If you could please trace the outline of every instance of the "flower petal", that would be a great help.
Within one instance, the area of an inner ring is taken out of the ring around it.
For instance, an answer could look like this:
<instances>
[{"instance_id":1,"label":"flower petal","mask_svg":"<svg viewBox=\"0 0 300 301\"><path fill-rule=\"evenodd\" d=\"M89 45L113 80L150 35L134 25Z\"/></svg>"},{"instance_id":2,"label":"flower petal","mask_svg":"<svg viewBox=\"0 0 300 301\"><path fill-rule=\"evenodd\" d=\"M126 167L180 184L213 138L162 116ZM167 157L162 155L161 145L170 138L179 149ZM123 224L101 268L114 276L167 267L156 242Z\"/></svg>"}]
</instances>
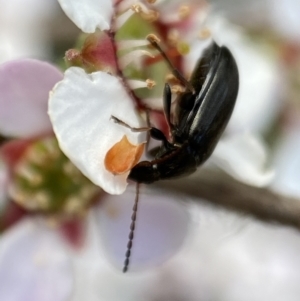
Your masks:
<instances>
[{"instance_id":1,"label":"flower petal","mask_svg":"<svg viewBox=\"0 0 300 301\"><path fill-rule=\"evenodd\" d=\"M290 125L283 133L284 134L281 138L275 150L274 160L274 164L276 167L277 172L273 184L273 189L281 193L300 198L300 150L300 123L294 125ZM297 120L299 117L297 114L296 116Z\"/></svg>"},{"instance_id":2,"label":"flower petal","mask_svg":"<svg viewBox=\"0 0 300 301\"><path fill-rule=\"evenodd\" d=\"M9 176L7 167L4 164L0 159L0 213L6 204L7 204L8 200L8 190Z\"/></svg>"},{"instance_id":3,"label":"flower petal","mask_svg":"<svg viewBox=\"0 0 300 301\"><path fill-rule=\"evenodd\" d=\"M218 144L212 156L212 162L231 176L250 185L259 186L264 186L270 183L274 176L274 171L265 167L267 159L266 149L262 141L258 139L258 137L248 134L242 135L232 135L221 140Z\"/></svg>"},{"instance_id":4,"label":"flower petal","mask_svg":"<svg viewBox=\"0 0 300 301\"><path fill-rule=\"evenodd\" d=\"M25 220L3 235L0 246L0 283L1 299L19 301L27 300L34 301L64 301L70 298L73 282L72 273L72 269L68 255L62 246L62 242L58 236L53 232L30 220Z\"/></svg>"},{"instance_id":5,"label":"flower petal","mask_svg":"<svg viewBox=\"0 0 300 301\"><path fill-rule=\"evenodd\" d=\"M105 169L104 163L104 159L109 149L125 135L133 145L140 143L140 135L121 125L115 123L111 118L112 115L128 123L134 127L140 127L140 120L134 109L133 101L128 95L125 89L118 78L103 72L97 72L90 74L86 74L83 69L73 67L66 71L64 80L56 86L50 96L49 105L49 112L52 123L61 148L65 153L81 171L85 175L92 181L109 193L114 194L119 194L123 193L127 185L126 179L129 172L119 176L115 176Z\"/></svg>"},{"instance_id":6,"label":"flower petal","mask_svg":"<svg viewBox=\"0 0 300 301\"><path fill-rule=\"evenodd\" d=\"M132 252L129 269L134 270L160 264L170 258L182 245L187 235L189 222L189 216L184 205L178 201L184 197L166 190L159 189L154 185L150 186L142 186L140 190L138 210ZM105 249L108 257L118 269L122 270L128 240L129 228L131 221L132 209L136 191L132 184L123 195L117 197L109 195L104 196L99 207L99 230L101 234L103 248Z\"/></svg>"},{"instance_id":7,"label":"flower petal","mask_svg":"<svg viewBox=\"0 0 300 301\"><path fill-rule=\"evenodd\" d=\"M248 40L242 30L238 27L231 24L219 16L214 16L209 19L207 26L212 32L212 38L220 45L224 45L228 47L232 53L237 63L239 74L239 90L234 111L228 125L227 130L241 133L245 131L262 131L267 129L273 121L279 110L281 105L280 99L281 90L283 89L281 72L279 72L279 66L272 54L256 47L255 44ZM202 52L211 40L205 41L194 39L191 45L191 53L185 57L186 63L186 71L193 70L193 69Z\"/></svg>"},{"instance_id":8,"label":"flower petal","mask_svg":"<svg viewBox=\"0 0 300 301\"><path fill-rule=\"evenodd\" d=\"M79 0L58 0L62 8L68 17L83 31L87 33L94 33L97 27L101 30L109 30L110 26L111 19L113 15L113 0L87 0L83 1Z\"/></svg>"},{"instance_id":9,"label":"flower petal","mask_svg":"<svg viewBox=\"0 0 300 301\"><path fill-rule=\"evenodd\" d=\"M299 30L300 22L298 13L300 9L300 2L296 0L276 1L270 1L269 11L270 15L269 16L271 25L281 34L284 39L289 39L296 43L300 41Z\"/></svg>"},{"instance_id":10,"label":"flower petal","mask_svg":"<svg viewBox=\"0 0 300 301\"><path fill-rule=\"evenodd\" d=\"M5 135L9 136L30 137L51 132L52 128L47 112L47 102L49 92L58 81L62 79L62 73L56 68L48 63L30 59L23 59L5 63L0 66L0 132Z\"/></svg>"}]
</instances>

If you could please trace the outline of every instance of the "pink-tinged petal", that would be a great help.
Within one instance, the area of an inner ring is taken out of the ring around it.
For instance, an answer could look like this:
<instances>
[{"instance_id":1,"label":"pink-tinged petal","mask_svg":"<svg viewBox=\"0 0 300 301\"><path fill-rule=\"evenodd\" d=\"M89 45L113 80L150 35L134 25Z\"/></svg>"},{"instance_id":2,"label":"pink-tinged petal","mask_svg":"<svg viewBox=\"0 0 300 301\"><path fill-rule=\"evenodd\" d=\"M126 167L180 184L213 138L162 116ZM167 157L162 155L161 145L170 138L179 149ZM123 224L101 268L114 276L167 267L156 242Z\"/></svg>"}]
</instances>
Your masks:
<instances>
[{"instance_id":1,"label":"pink-tinged petal","mask_svg":"<svg viewBox=\"0 0 300 301\"><path fill-rule=\"evenodd\" d=\"M143 273L131 273L123 274L121 270L118 270L108 261L101 244L99 236L98 221L98 214L93 210L88 217L88 228L85 246L80 252L74 252L73 263L76 284L72 297L72 301L80 301L84 300L93 301L109 301L114 300L119 301L148 300L147 296L150 296L145 291L145 287L151 287L151 279L153 279L153 271L144 270Z\"/></svg>"},{"instance_id":2,"label":"pink-tinged petal","mask_svg":"<svg viewBox=\"0 0 300 301\"><path fill-rule=\"evenodd\" d=\"M104 72L97 72L90 74L86 74L82 68L71 67L66 71L64 79L54 89L50 95L49 104L49 113L53 127L61 148L64 152L83 174L96 184L103 188L107 192L113 194L120 194L125 191L127 184L126 179L129 172L122 175L115 176L111 173L107 171L104 165L104 160L108 150L126 135L129 140L132 144L137 144L141 142L141 135L134 133L129 129L121 125L115 123L111 118L112 115L118 118L134 127L141 127L140 120L134 109L133 101L128 95L122 84L118 78Z\"/></svg>"},{"instance_id":3,"label":"pink-tinged petal","mask_svg":"<svg viewBox=\"0 0 300 301\"><path fill-rule=\"evenodd\" d=\"M96 33L88 36L83 45L81 53L83 59L85 64L90 64L95 67L94 71L101 70L113 74L117 74L117 64L116 60L115 51L112 40L107 33L103 32L96 32Z\"/></svg>"},{"instance_id":4,"label":"pink-tinged petal","mask_svg":"<svg viewBox=\"0 0 300 301\"><path fill-rule=\"evenodd\" d=\"M62 8L68 17L84 32L89 33L93 33L97 28L101 30L108 30L110 27L110 23L113 16L113 0L87 0L83 1L79 0L58 0Z\"/></svg>"},{"instance_id":5,"label":"pink-tinged petal","mask_svg":"<svg viewBox=\"0 0 300 301\"><path fill-rule=\"evenodd\" d=\"M23 59L5 63L0 66L0 132L4 135L21 137L25 138L52 132L52 127L47 112L47 104L49 92L58 81L62 79L62 73L55 67L45 62L29 59Z\"/></svg>"},{"instance_id":6,"label":"pink-tinged petal","mask_svg":"<svg viewBox=\"0 0 300 301\"><path fill-rule=\"evenodd\" d=\"M274 176L274 169L266 167L267 161L267 151L263 142L255 136L248 134L242 135L232 135L221 140L214 151L210 162L213 163L230 175L238 180L250 185L259 186L264 186L269 184L272 180Z\"/></svg>"},{"instance_id":7,"label":"pink-tinged petal","mask_svg":"<svg viewBox=\"0 0 300 301\"><path fill-rule=\"evenodd\" d=\"M189 223L189 215L184 205L179 201L184 198L179 193L175 194L170 191L156 188L158 187L153 185L151 186L141 186L140 191L137 218L129 270L142 269L151 266L157 266L167 260L179 250L183 243L187 235ZM98 210L99 230L101 234L103 248L104 248L108 257L117 268L121 271L123 266L130 227L132 211L135 197L135 186L131 185L122 196L114 196L108 195L104 196Z\"/></svg>"},{"instance_id":8,"label":"pink-tinged petal","mask_svg":"<svg viewBox=\"0 0 300 301\"><path fill-rule=\"evenodd\" d=\"M64 301L69 300L72 291L73 283L72 267L69 256L64 247L61 239L55 232L48 229L43 225L30 220L24 220L1 237L0 248L0 283L1 299L12 301L22 301L26 300L35 301Z\"/></svg>"}]
</instances>

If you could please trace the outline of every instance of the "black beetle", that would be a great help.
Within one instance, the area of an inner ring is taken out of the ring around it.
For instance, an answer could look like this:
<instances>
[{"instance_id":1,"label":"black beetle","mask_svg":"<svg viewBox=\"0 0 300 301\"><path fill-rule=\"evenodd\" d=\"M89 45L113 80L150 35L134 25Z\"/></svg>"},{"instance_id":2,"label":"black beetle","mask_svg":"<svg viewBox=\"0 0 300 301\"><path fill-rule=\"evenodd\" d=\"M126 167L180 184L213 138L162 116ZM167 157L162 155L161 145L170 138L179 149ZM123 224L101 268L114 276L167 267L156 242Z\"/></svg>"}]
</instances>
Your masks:
<instances>
[{"instance_id":1,"label":"black beetle","mask_svg":"<svg viewBox=\"0 0 300 301\"><path fill-rule=\"evenodd\" d=\"M186 81L175 68L172 68L173 73L186 85L186 91L180 95L175 101L175 114L171 119L171 90L168 84L165 85L164 94L164 108L165 116L171 132L171 140L169 141L161 131L153 127L143 128L140 129L132 128L117 118L113 117L116 122L124 125L130 128L134 131L140 131L149 130L151 138L163 141L153 161L143 161L134 166L130 172L129 178L137 183L137 192L130 229L129 241L127 247L126 258L123 271L127 272L131 250L136 217L138 197L138 183L151 183L163 179L170 179L188 175L196 171L197 167L209 158L216 146L230 118L235 105L238 92L239 80L237 65L230 51L224 46L220 47L214 41L204 52L202 57L198 62L191 77L190 81ZM153 46L160 51L170 65L171 63L156 42L152 42Z\"/></svg>"}]
</instances>

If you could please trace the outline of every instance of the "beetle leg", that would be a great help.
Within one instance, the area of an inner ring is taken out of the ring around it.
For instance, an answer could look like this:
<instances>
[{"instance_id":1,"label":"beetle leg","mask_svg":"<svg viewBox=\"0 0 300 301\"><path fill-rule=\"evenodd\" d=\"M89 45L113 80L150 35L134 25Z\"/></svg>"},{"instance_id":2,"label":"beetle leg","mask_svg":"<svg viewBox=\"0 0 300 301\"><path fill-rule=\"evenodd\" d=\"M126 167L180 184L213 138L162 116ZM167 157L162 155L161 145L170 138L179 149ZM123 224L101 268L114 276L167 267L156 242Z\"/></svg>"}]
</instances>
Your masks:
<instances>
[{"instance_id":1,"label":"beetle leg","mask_svg":"<svg viewBox=\"0 0 300 301\"><path fill-rule=\"evenodd\" d=\"M170 69L175 77L180 80L185 87L194 94L195 94L195 90L191 83L182 75L178 69L174 67L174 66L166 54L162 49L156 40L151 38L148 38L148 40L151 44L162 56L169 66Z\"/></svg>"},{"instance_id":2,"label":"beetle leg","mask_svg":"<svg viewBox=\"0 0 300 301\"><path fill-rule=\"evenodd\" d=\"M126 123L114 116L111 116L112 119L117 123L130 129L134 132L143 132L147 131L149 133L150 137L156 140L162 141L163 144L166 149L170 149L172 148L172 144L168 141L166 137L163 133L163 132L156 128L149 125L148 127L144 127L138 128L132 127ZM148 150L149 140L149 135L147 138L147 148ZM148 122L149 124L149 120L147 117Z\"/></svg>"},{"instance_id":3,"label":"beetle leg","mask_svg":"<svg viewBox=\"0 0 300 301\"><path fill-rule=\"evenodd\" d=\"M151 130L151 126L138 128L132 127L123 121L118 118L114 116L111 116L111 119L113 119L115 123L119 124L128 128L131 129L132 132L142 132L149 131Z\"/></svg>"},{"instance_id":4,"label":"beetle leg","mask_svg":"<svg viewBox=\"0 0 300 301\"><path fill-rule=\"evenodd\" d=\"M171 101L172 97L170 85L167 83L166 83L164 88L163 97L164 112L165 114L166 120L171 131L171 133L174 127L172 123L171 122Z\"/></svg>"}]
</instances>

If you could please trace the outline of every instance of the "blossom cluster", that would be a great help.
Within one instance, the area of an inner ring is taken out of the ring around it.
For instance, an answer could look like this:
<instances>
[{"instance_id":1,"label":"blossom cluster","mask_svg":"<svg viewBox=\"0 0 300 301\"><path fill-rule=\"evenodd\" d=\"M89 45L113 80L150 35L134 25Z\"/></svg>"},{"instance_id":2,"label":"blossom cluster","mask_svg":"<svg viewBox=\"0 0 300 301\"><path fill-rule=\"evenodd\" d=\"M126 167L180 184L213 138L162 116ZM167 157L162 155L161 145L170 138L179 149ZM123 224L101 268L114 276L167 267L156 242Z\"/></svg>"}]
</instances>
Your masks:
<instances>
[{"instance_id":1,"label":"blossom cluster","mask_svg":"<svg viewBox=\"0 0 300 301\"><path fill-rule=\"evenodd\" d=\"M68 300L75 290L76 297L87 293L91 280L100 275L103 294L113 298L108 288L125 285L119 274L125 255L132 206L136 192L128 177L130 171L141 158L146 158L146 134L133 131L123 124L114 122L114 117L133 128L147 127L147 118L169 138L170 133L163 111L162 97L164 84L168 82L171 86L174 110L176 106L176 95L184 91L183 85L172 73L161 54L151 46L151 38L155 38L174 66L188 79L203 51L213 40L228 47L237 61L240 77L240 87L236 107L225 133L204 168L222 170L237 180L250 185L261 187L268 185L274 179L274 170L268 164L268 150L261 136L274 120L280 106L278 95L278 67L270 57L261 54L244 35L241 29L231 24L222 17L210 13L208 2L190 1L184 5L177 1L132 1L92 0L84 1L58 0L65 13L82 32L74 49L65 50L65 72L52 65L35 59L20 59L4 62L0 67L0 157L0 225L4 235L0 242L0 290L8 300ZM130 269L139 270L162 264L179 250L190 233L197 236L199 209L185 203L191 197L162 185L140 186L140 204ZM154 284L157 280L150 271L144 278ZM18 266L30 276L25 282ZM113 270L106 259L111 261L119 271ZM23 283L19 290L10 289ZM198 247L194 246L191 257L195 258L194 252ZM24 266L24 257L30 258ZM78 280L83 284L76 287Z\"/></svg>"}]
</instances>

